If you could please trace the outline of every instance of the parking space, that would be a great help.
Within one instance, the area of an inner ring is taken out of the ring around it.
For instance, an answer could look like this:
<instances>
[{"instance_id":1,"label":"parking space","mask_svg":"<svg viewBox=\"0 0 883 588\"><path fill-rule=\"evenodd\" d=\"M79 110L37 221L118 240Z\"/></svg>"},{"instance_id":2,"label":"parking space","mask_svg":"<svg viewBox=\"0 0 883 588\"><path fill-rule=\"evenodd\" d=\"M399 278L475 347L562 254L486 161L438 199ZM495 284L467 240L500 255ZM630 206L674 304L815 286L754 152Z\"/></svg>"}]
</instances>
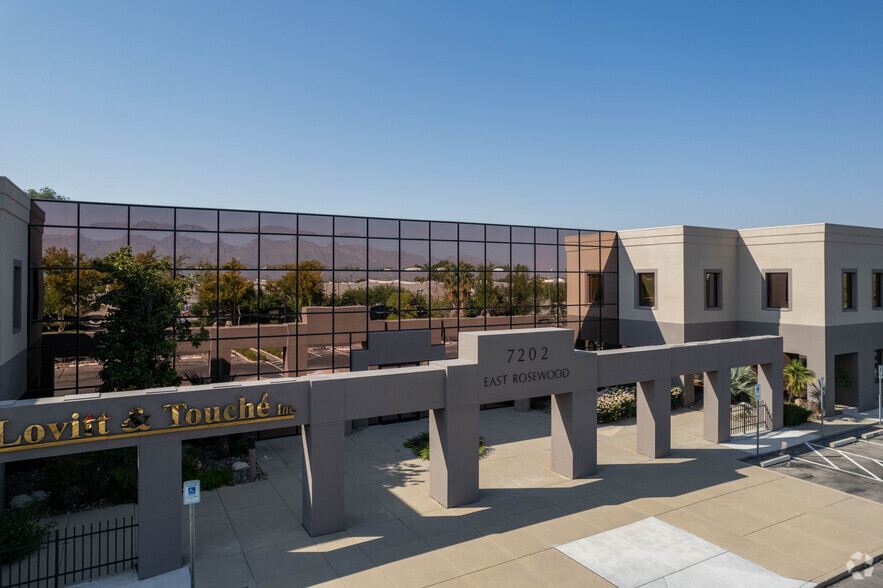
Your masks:
<instances>
[{"instance_id":1,"label":"parking space","mask_svg":"<svg viewBox=\"0 0 883 588\"><path fill-rule=\"evenodd\" d=\"M835 437L803 443L787 450L792 457L790 461L772 467L775 471L872 500L883 503L883 436L865 441L859 437L863 431L856 431ZM859 439L854 443L836 448L829 447L831 442L849 436L854 436ZM754 458L751 463L762 461ZM769 455L761 459L769 459Z\"/></svg>"}]
</instances>

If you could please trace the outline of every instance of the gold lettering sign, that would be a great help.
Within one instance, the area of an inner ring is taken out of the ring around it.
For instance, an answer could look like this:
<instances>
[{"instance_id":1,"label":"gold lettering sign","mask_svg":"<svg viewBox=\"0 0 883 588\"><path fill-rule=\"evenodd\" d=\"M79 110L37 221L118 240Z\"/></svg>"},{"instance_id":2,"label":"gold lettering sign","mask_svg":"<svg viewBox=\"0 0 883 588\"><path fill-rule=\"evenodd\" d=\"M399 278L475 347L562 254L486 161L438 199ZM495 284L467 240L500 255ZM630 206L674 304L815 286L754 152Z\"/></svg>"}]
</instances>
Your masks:
<instances>
[{"instance_id":1,"label":"gold lettering sign","mask_svg":"<svg viewBox=\"0 0 883 588\"><path fill-rule=\"evenodd\" d=\"M251 423L293 419L296 413L294 407L278 403L275 408L275 415L269 400L269 394L265 393L257 404L249 402L243 397L237 398L237 403L223 406L195 407L183 402L163 405L163 413L169 421L165 426L155 424L153 415L147 414L141 406L133 407L120 424L121 433L111 433L108 426L110 418L105 411L95 418L91 412L84 417L73 411L70 420L61 422L31 423L13 437L8 420L0 420L0 453L5 452L100 440L117 439L153 434L168 433L186 429L203 429Z\"/></svg>"}]
</instances>

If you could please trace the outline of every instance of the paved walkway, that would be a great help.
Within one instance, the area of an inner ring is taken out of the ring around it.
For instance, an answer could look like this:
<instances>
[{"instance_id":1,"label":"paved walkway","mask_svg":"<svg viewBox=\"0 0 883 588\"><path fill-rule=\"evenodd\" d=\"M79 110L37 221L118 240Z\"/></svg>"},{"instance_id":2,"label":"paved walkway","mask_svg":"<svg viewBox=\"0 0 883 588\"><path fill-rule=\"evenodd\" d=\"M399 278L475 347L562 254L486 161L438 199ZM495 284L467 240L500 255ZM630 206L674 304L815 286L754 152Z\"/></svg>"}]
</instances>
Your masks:
<instances>
[{"instance_id":1,"label":"paved walkway","mask_svg":"<svg viewBox=\"0 0 883 588\"><path fill-rule=\"evenodd\" d=\"M761 431L759 439L759 451L761 455L769 453L779 452L821 438L821 424L817 421L808 421L796 427L791 427L769 432ZM877 424L877 409L860 413L855 410L845 411L841 414L825 419L824 432L825 437L840 435L849 431ZM756 433L752 432L744 435L733 436L730 443L723 444L727 447L740 450L752 455L756 453L758 444Z\"/></svg>"},{"instance_id":2,"label":"paved walkway","mask_svg":"<svg viewBox=\"0 0 883 588\"><path fill-rule=\"evenodd\" d=\"M491 449L480 465L481 501L463 508L444 510L428 496L428 464L414 459L401 441L427 428L425 421L371 427L354 433L346 439L346 531L312 539L301 526L301 453L299 437L259 442L257 454L269 480L205 493L197 511L197 586L266 587L321 584L328 586L422 586L442 583L449 586L611 586L609 582L555 547L653 517L784 577L816 582L841 572L853 553L883 553L883 505L737 461L743 451L711 444L701 439L702 414L695 411L678 411L673 417L672 437L674 452L669 458L651 460L635 453L636 429L633 421L599 427L599 474L588 479L568 480L550 471L550 420L548 414L500 409L481 412L481 430Z\"/></svg>"}]
</instances>

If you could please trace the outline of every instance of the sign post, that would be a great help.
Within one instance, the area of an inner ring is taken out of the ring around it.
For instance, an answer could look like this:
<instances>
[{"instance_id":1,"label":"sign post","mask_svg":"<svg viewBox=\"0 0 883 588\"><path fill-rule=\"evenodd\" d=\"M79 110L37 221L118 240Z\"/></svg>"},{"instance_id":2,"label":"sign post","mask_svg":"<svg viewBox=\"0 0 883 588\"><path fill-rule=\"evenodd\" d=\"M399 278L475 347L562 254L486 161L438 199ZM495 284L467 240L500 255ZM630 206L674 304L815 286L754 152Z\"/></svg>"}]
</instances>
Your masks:
<instances>
[{"instance_id":1,"label":"sign post","mask_svg":"<svg viewBox=\"0 0 883 588\"><path fill-rule=\"evenodd\" d=\"M825 405L825 378L821 376L820 381L820 429L820 438L824 439L824 427Z\"/></svg>"},{"instance_id":2,"label":"sign post","mask_svg":"<svg viewBox=\"0 0 883 588\"><path fill-rule=\"evenodd\" d=\"M189 506L190 547L190 558L191 588L195 585L195 519L194 504L199 503L201 498L200 487L200 482L198 479L184 482L183 489L183 504Z\"/></svg>"},{"instance_id":3,"label":"sign post","mask_svg":"<svg viewBox=\"0 0 883 588\"><path fill-rule=\"evenodd\" d=\"M760 385L759 383L755 385L755 401L756 423L756 457L760 455L759 448L760 426L761 415L761 411L763 407L760 398Z\"/></svg>"},{"instance_id":4,"label":"sign post","mask_svg":"<svg viewBox=\"0 0 883 588\"><path fill-rule=\"evenodd\" d=\"M883 364L879 364L877 372L878 386L878 425L883 424Z\"/></svg>"}]
</instances>

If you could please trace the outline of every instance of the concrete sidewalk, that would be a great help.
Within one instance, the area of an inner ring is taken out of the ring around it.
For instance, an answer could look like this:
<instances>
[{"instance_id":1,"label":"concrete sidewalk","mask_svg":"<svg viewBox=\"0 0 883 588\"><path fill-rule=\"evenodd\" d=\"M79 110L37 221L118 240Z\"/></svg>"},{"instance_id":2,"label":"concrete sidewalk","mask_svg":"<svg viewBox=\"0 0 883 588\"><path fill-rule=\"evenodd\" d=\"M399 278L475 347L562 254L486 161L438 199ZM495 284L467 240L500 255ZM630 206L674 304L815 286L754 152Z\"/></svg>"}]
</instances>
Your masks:
<instances>
[{"instance_id":1,"label":"concrete sidewalk","mask_svg":"<svg viewBox=\"0 0 883 588\"><path fill-rule=\"evenodd\" d=\"M402 445L403 440L427 428L426 420L367 428L346 438L346 531L312 539L299 524L301 515L301 450L299 437L259 442L259 460L269 480L205 493L197 511L196 583L200 586L291 586L320 584L342 586L421 586L437 584L468 586L611 586L606 580L561 552L555 547L653 517L784 577L817 582L842 572L853 553L883 553L882 505L740 462L742 450L711 444L702 439L702 413L682 410L673 415L672 438L674 454L654 461L635 453L636 429L633 420L599 428L599 474L590 478L570 481L550 471L550 415L499 409L481 412L481 430L490 448L480 467L481 501L467 507L444 510L428 496L428 463L417 460ZM183 520L182 533L187 536L187 520Z\"/></svg>"},{"instance_id":2,"label":"concrete sidewalk","mask_svg":"<svg viewBox=\"0 0 883 588\"><path fill-rule=\"evenodd\" d=\"M770 432L761 431L759 449L761 455L769 453L780 452L807 442L821 439L821 424L817 421L808 421L798 426L786 428ZM877 424L877 409L861 413L854 410L849 410L825 419L824 428L825 437L840 435L849 431L869 427ZM742 435L734 435L731 441L722 445L729 448L741 450L751 455L755 455L758 446L755 432Z\"/></svg>"}]
</instances>

